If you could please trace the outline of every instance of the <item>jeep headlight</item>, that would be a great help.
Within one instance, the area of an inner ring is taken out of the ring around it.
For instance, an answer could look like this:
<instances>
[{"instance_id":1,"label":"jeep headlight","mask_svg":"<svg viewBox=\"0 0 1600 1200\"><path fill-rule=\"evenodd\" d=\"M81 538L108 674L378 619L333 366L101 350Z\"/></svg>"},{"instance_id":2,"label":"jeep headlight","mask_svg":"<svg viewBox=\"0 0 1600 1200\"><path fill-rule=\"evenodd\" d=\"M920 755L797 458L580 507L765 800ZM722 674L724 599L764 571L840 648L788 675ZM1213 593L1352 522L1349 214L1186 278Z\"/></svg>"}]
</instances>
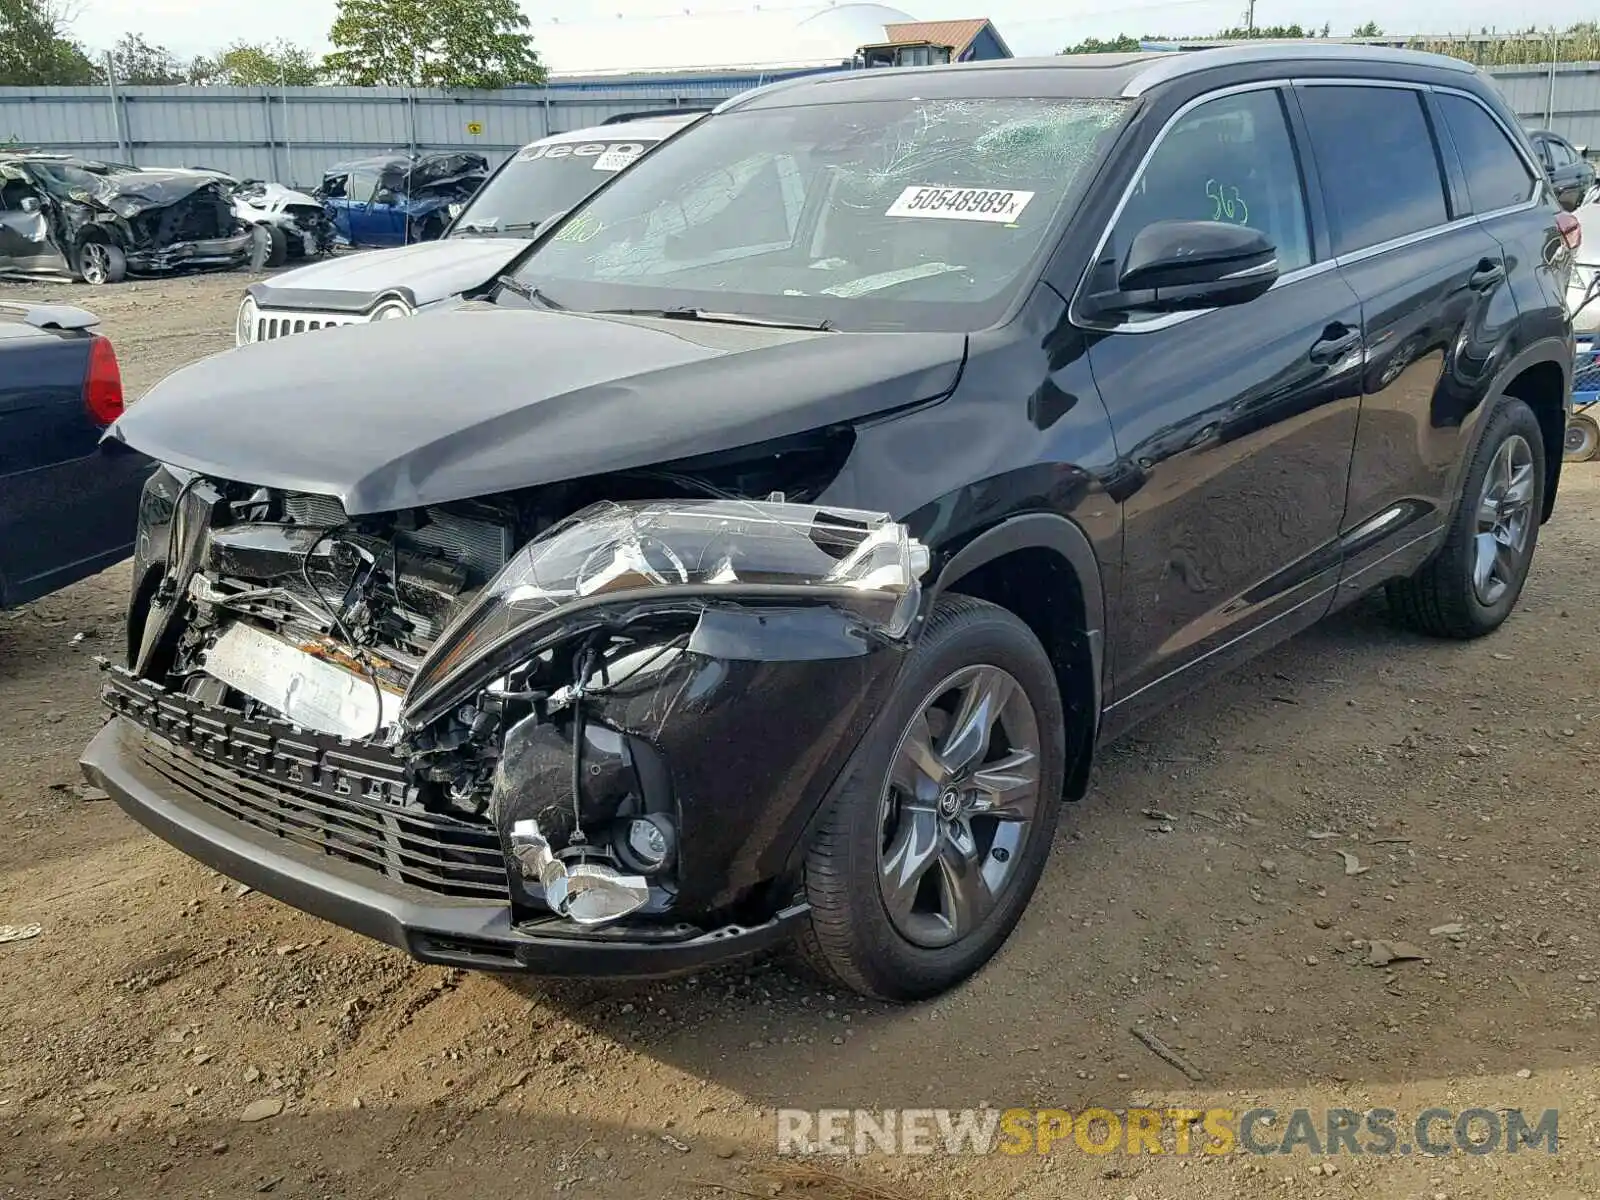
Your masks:
<instances>
[{"instance_id":1,"label":"jeep headlight","mask_svg":"<svg viewBox=\"0 0 1600 1200\"><path fill-rule=\"evenodd\" d=\"M236 345L244 345L255 340L258 309L253 297L247 295L240 304L236 320Z\"/></svg>"},{"instance_id":2,"label":"jeep headlight","mask_svg":"<svg viewBox=\"0 0 1600 1200\"><path fill-rule=\"evenodd\" d=\"M373 312L370 320L374 322L411 316L414 311L404 300L392 299L381 303Z\"/></svg>"},{"instance_id":3,"label":"jeep headlight","mask_svg":"<svg viewBox=\"0 0 1600 1200\"><path fill-rule=\"evenodd\" d=\"M711 500L601 502L576 513L524 547L447 627L416 671L405 704L408 716L481 688L541 649L540 633L560 636L570 616L647 599L736 599L779 604L813 600L849 608L882 637L899 640L908 632L920 602L920 578L930 565L927 550L886 514L800 504L715 499Z\"/></svg>"}]
</instances>

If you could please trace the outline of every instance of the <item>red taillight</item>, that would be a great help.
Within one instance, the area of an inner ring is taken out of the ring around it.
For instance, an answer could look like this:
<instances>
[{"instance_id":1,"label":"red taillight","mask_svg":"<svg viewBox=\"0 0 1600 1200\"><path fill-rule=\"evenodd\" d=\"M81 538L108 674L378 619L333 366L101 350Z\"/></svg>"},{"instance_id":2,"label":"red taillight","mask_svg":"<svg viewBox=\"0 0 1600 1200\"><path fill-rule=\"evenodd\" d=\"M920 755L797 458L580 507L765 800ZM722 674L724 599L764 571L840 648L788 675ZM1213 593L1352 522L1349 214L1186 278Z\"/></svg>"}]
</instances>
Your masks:
<instances>
[{"instance_id":1,"label":"red taillight","mask_svg":"<svg viewBox=\"0 0 1600 1200\"><path fill-rule=\"evenodd\" d=\"M1556 227L1568 249L1576 252L1582 245L1582 225L1571 213L1561 212L1556 215Z\"/></svg>"},{"instance_id":2,"label":"red taillight","mask_svg":"<svg viewBox=\"0 0 1600 1200\"><path fill-rule=\"evenodd\" d=\"M119 365L112 343L103 336L96 334L90 337L89 360L84 385L84 402L92 419L102 427L108 426L122 416L125 406Z\"/></svg>"}]
</instances>

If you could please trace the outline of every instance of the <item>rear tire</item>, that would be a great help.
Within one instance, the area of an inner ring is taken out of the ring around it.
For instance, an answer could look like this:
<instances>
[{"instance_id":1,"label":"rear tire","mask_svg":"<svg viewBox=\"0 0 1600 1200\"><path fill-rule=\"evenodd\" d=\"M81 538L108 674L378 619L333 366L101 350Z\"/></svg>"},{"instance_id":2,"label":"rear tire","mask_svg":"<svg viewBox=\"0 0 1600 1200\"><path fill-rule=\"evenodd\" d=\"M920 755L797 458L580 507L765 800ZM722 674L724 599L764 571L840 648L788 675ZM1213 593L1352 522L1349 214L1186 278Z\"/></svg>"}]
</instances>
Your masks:
<instances>
[{"instance_id":1,"label":"rear tire","mask_svg":"<svg viewBox=\"0 0 1600 1200\"><path fill-rule=\"evenodd\" d=\"M1568 462L1589 462L1600 452L1600 423L1586 413L1570 416L1565 432L1563 459Z\"/></svg>"},{"instance_id":2,"label":"rear tire","mask_svg":"<svg viewBox=\"0 0 1600 1200\"><path fill-rule=\"evenodd\" d=\"M1462 495L1443 547L1412 576L1386 585L1391 612L1405 625L1431 636L1459 639L1478 638L1498 628L1510 614L1523 588L1535 549L1542 515L1546 477L1543 432L1532 410L1520 398L1502 397L1488 416L1483 436L1465 474Z\"/></svg>"},{"instance_id":3,"label":"rear tire","mask_svg":"<svg viewBox=\"0 0 1600 1200\"><path fill-rule=\"evenodd\" d=\"M799 937L802 954L822 976L858 992L894 1002L938 995L979 969L997 952L1020 919L1047 862L1059 811L1066 745L1062 702L1052 663L1033 632L1011 612L977 599L953 595L939 600L851 775L841 786L805 859L804 879L811 914Z\"/></svg>"}]
</instances>

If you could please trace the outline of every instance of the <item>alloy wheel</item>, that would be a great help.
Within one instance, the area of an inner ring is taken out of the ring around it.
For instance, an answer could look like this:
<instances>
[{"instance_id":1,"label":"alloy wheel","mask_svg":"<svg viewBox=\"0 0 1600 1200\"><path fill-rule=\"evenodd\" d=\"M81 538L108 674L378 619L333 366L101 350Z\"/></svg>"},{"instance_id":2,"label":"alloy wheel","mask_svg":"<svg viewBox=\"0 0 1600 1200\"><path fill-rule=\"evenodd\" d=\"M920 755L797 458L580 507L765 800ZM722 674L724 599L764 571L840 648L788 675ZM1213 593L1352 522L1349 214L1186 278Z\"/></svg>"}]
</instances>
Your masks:
<instances>
[{"instance_id":1,"label":"alloy wheel","mask_svg":"<svg viewBox=\"0 0 1600 1200\"><path fill-rule=\"evenodd\" d=\"M1035 820L1040 794L1040 738L1038 717L1024 689L1011 674L991 665L971 665L948 677L925 698L899 740L880 803L879 892L894 928L909 941L924 948L948 947L979 928L1014 883Z\"/></svg>"},{"instance_id":2,"label":"alloy wheel","mask_svg":"<svg viewBox=\"0 0 1600 1200\"><path fill-rule=\"evenodd\" d=\"M1571 418L1565 429L1563 452L1566 461L1583 462L1592 460L1600 448L1600 425L1592 418L1586 415L1579 415Z\"/></svg>"},{"instance_id":3,"label":"alloy wheel","mask_svg":"<svg viewBox=\"0 0 1600 1200\"><path fill-rule=\"evenodd\" d=\"M80 257L80 270L85 282L98 286L106 283L110 275L110 257L106 247L99 242L89 242L83 246Z\"/></svg>"},{"instance_id":4,"label":"alloy wheel","mask_svg":"<svg viewBox=\"0 0 1600 1200\"><path fill-rule=\"evenodd\" d=\"M1500 445L1484 478L1478 502L1472 578L1475 595L1484 607L1492 607L1520 582L1526 563L1526 553L1534 518L1532 504L1535 488L1533 452L1525 437L1514 433Z\"/></svg>"}]
</instances>

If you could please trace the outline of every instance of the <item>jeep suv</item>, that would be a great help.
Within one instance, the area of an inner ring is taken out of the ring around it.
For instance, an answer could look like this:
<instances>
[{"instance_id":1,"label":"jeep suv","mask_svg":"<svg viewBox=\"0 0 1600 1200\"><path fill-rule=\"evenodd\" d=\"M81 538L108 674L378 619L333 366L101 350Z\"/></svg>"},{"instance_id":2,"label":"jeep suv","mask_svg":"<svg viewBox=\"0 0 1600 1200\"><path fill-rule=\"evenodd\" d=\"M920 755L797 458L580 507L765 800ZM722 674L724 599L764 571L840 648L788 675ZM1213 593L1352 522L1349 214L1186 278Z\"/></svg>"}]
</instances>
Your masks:
<instances>
[{"instance_id":1,"label":"jeep suv","mask_svg":"<svg viewBox=\"0 0 1600 1200\"><path fill-rule=\"evenodd\" d=\"M1574 347L1564 300L1577 228L1558 207L1523 131L1487 77L1463 61L1411 52L1311 43L861 72L787 81L735 98L612 179L507 266L501 280L449 312L240 347L177 372L125 414L114 434L161 462L142 503L127 666L107 667L111 720L85 752L88 776L159 835L243 882L434 962L568 974L650 974L696 967L793 937L827 976L881 998L928 997L981 967L1010 935L1044 870L1062 801L1082 797L1095 749L1155 709L1376 588L1401 622L1440 638L1479 638L1508 619L1556 496Z\"/></svg>"}]
</instances>

